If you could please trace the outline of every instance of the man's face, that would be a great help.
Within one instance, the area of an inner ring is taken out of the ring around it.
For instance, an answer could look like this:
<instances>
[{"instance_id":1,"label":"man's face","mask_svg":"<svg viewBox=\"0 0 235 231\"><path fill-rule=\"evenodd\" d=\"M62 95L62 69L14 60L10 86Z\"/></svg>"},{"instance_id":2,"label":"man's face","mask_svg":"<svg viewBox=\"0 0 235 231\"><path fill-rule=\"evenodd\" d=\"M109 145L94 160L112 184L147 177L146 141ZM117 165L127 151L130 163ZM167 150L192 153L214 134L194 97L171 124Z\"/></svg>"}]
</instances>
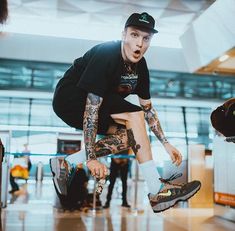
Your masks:
<instances>
[{"instance_id":1,"label":"man's face","mask_svg":"<svg viewBox=\"0 0 235 231\"><path fill-rule=\"evenodd\" d=\"M142 58L148 48L150 44L151 40L153 34L150 32L143 31L137 28L133 27L129 26L131 27L127 27L123 32L122 37L123 44L122 55L124 60L129 62L136 63Z\"/></svg>"}]
</instances>

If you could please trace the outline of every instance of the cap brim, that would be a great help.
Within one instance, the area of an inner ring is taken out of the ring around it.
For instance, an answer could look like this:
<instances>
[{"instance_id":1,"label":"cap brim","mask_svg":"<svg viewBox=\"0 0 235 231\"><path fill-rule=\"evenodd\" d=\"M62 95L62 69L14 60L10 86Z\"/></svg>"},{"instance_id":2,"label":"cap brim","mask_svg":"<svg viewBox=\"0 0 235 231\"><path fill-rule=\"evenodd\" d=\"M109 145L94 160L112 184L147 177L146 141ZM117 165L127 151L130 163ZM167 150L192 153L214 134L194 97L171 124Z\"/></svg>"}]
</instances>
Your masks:
<instances>
[{"instance_id":1,"label":"cap brim","mask_svg":"<svg viewBox=\"0 0 235 231\"><path fill-rule=\"evenodd\" d=\"M129 24L124 26L126 27L124 28L130 27L130 26L138 28L143 30L148 31L155 34L156 33L157 33L159 32L155 29L150 28L140 25L142 26L139 25Z\"/></svg>"},{"instance_id":2,"label":"cap brim","mask_svg":"<svg viewBox=\"0 0 235 231\"><path fill-rule=\"evenodd\" d=\"M158 31L154 29L153 28L152 33L158 33Z\"/></svg>"}]
</instances>

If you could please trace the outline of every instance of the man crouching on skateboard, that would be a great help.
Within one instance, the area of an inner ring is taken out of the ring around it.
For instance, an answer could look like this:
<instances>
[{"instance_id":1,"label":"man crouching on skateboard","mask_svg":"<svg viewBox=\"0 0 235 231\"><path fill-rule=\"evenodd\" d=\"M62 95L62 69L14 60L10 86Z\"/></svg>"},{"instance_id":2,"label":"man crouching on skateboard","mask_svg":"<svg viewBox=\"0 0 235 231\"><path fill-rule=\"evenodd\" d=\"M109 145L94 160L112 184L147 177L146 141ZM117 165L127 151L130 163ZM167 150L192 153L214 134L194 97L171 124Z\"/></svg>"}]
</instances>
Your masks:
<instances>
[{"instance_id":1,"label":"man crouching on skateboard","mask_svg":"<svg viewBox=\"0 0 235 231\"><path fill-rule=\"evenodd\" d=\"M168 142L161 128L157 113L152 106L149 87L149 73L145 58L143 57L150 45L153 35L158 32L155 28L155 21L153 17L145 13L133 13L126 21L121 41L106 42L95 46L86 52L83 57L76 59L73 64L66 72L61 80L59 81L55 91L53 102L53 107L56 114L68 125L77 129L83 129L84 133L84 141L86 153L88 158L87 162L87 166L93 176L97 178L103 178L107 175L108 171L107 167L96 159L111 153L116 153L131 148L135 154L144 177L147 183L149 191L149 199L154 212L158 212L163 211L171 207L181 200L186 200L193 196L200 188L201 185L199 181L195 181L182 185L171 184L172 178L165 180L161 179L156 169L155 163L152 158L152 152L145 124L145 119L153 132L162 144L174 164L180 165L182 161L182 156L180 152ZM72 169L70 163L65 158L65 161L59 161L51 167L54 175L54 179L60 190L66 193L66 189ZM124 99L130 94L138 94L140 106L134 105ZM96 141L97 134L106 135L101 139Z\"/></svg>"}]
</instances>

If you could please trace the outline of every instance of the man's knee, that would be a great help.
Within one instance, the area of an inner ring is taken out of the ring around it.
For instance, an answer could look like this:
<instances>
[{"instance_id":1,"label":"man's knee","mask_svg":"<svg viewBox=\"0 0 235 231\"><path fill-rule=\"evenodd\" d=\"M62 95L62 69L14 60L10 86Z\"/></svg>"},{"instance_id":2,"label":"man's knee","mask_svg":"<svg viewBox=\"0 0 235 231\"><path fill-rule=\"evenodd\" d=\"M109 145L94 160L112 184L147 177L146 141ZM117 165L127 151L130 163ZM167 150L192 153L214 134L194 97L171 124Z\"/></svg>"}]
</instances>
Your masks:
<instances>
[{"instance_id":1,"label":"man's knee","mask_svg":"<svg viewBox=\"0 0 235 231\"><path fill-rule=\"evenodd\" d=\"M132 121L136 121L134 122L140 121L144 121L144 112L142 111L138 111L136 112L131 112L127 113L127 120Z\"/></svg>"},{"instance_id":2,"label":"man's knee","mask_svg":"<svg viewBox=\"0 0 235 231\"><path fill-rule=\"evenodd\" d=\"M121 124L125 124L127 120L128 121L139 121L143 120L144 122L144 112L142 111L138 111L134 112L128 112L116 114L112 114L111 116L114 120L117 123Z\"/></svg>"}]
</instances>

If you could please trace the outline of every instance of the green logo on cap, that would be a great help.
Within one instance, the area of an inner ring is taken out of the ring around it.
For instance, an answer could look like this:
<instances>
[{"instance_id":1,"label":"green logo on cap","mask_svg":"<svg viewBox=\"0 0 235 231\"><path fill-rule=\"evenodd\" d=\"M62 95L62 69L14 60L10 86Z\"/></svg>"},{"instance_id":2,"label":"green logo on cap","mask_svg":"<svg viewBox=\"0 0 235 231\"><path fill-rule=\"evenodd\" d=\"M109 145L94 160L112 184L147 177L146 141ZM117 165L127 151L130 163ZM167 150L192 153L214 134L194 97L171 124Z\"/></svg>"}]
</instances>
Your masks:
<instances>
[{"instance_id":1,"label":"green logo on cap","mask_svg":"<svg viewBox=\"0 0 235 231\"><path fill-rule=\"evenodd\" d=\"M147 19L147 14L144 14L140 15L139 21L147 23L149 23L149 21Z\"/></svg>"}]
</instances>

